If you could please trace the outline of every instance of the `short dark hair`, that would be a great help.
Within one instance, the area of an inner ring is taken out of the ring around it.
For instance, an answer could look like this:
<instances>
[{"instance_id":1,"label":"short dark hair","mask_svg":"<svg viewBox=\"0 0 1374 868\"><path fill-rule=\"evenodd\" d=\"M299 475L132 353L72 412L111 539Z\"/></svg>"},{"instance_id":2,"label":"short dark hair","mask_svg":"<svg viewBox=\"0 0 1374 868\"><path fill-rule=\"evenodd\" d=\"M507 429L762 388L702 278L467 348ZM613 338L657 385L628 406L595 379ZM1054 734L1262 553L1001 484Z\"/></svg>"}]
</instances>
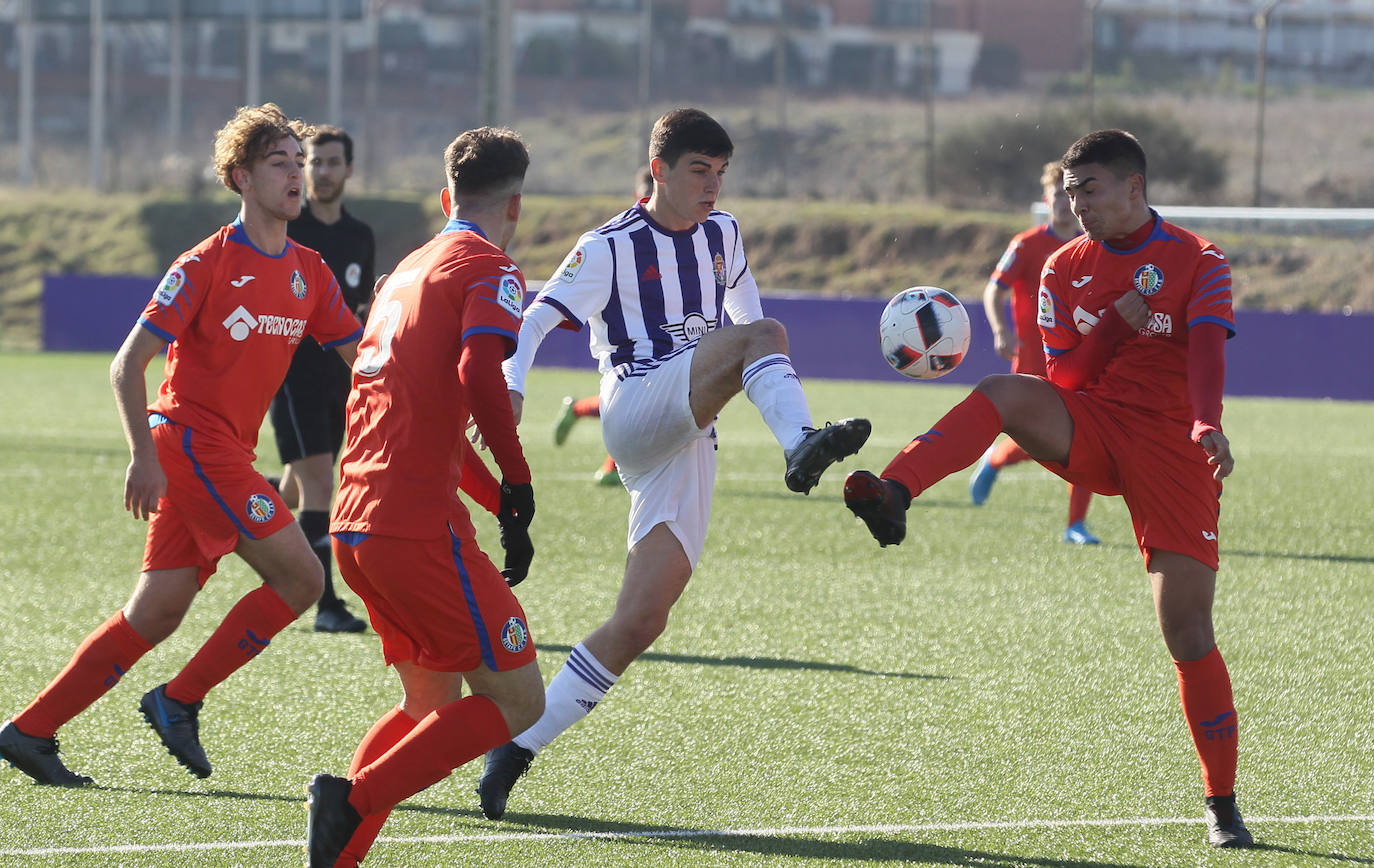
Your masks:
<instances>
[{"instance_id":1,"label":"short dark hair","mask_svg":"<svg viewBox=\"0 0 1374 868\"><path fill-rule=\"evenodd\" d=\"M1060 160L1060 166L1065 170L1088 164L1099 164L1108 168L1119 179L1138 172L1145 179L1147 165L1145 152L1136 137L1127 131L1116 129L1104 129L1087 134L1072 144Z\"/></svg>"},{"instance_id":2,"label":"short dark hair","mask_svg":"<svg viewBox=\"0 0 1374 868\"><path fill-rule=\"evenodd\" d=\"M315 134L307 142L315 147L333 142L342 142L346 166L353 164L353 141L351 137L346 131L339 127L331 125L317 125Z\"/></svg>"},{"instance_id":3,"label":"short dark hair","mask_svg":"<svg viewBox=\"0 0 1374 868\"><path fill-rule=\"evenodd\" d=\"M455 138L447 147L444 154L447 185L454 196L474 197L502 191L509 186L523 181L529 164L528 150L520 136L512 130L487 126L467 131Z\"/></svg>"},{"instance_id":4,"label":"short dark hair","mask_svg":"<svg viewBox=\"0 0 1374 868\"><path fill-rule=\"evenodd\" d=\"M722 126L703 111L693 108L677 108L656 120L650 135L649 146L649 160L662 159L672 167L684 153L699 153L712 158L729 158L733 153L733 142Z\"/></svg>"}]
</instances>

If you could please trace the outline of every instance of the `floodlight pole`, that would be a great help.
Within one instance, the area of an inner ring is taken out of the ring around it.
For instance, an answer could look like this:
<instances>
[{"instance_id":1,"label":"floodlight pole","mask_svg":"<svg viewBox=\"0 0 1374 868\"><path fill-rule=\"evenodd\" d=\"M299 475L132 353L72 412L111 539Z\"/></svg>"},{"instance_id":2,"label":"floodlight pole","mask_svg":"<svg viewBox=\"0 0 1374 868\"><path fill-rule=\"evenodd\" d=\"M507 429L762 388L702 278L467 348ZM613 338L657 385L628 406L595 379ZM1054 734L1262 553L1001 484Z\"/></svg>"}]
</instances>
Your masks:
<instances>
[{"instance_id":1,"label":"floodlight pole","mask_svg":"<svg viewBox=\"0 0 1374 868\"><path fill-rule=\"evenodd\" d=\"M936 60L933 21L934 15L934 0L927 0L924 33L925 74L926 166L926 195L933 199L936 191L936 169L935 94L938 69Z\"/></svg>"},{"instance_id":2,"label":"floodlight pole","mask_svg":"<svg viewBox=\"0 0 1374 868\"><path fill-rule=\"evenodd\" d=\"M261 21L260 0L247 0L245 11L246 51L245 64L245 98L246 104L255 106L261 104Z\"/></svg>"},{"instance_id":3,"label":"floodlight pole","mask_svg":"<svg viewBox=\"0 0 1374 868\"><path fill-rule=\"evenodd\" d=\"M20 156L19 163L19 181L22 186L32 186L35 180L34 121L35 91L35 25L33 19L33 0L21 0L18 27L18 36L20 60L19 83L19 128L18 132Z\"/></svg>"},{"instance_id":4,"label":"floodlight pole","mask_svg":"<svg viewBox=\"0 0 1374 868\"><path fill-rule=\"evenodd\" d=\"M342 67L343 43L341 8L342 0L328 0L328 26L327 115L331 124L343 126Z\"/></svg>"},{"instance_id":5,"label":"floodlight pole","mask_svg":"<svg viewBox=\"0 0 1374 868\"><path fill-rule=\"evenodd\" d=\"M90 31L90 88L89 111L89 185L97 192L102 192L104 185L106 61L104 15L104 0L91 0L89 25Z\"/></svg>"},{"instance_id":6,"label":"floodlight pole","mask_svg":"<svg viewBox=\"0 0 1374 868\"><path fill-rule=\"evenodd\" d=\"M184 60L184 0L169 0L169 28L168 107L167 146L169 155L179 155L182 138L183 112Z\"/></svg>"},{"instance_id":7,"label":"floodlight pole","mask_svg":"<svg viewBox=\"0 0 1374 868\"><path fill-rule=\"evenodd\" d=\"M1085 92L1087 105L1088 125L1090 130L1095 128L1095 57L1096 35L1096 14L1103 0L1087 0L1085 7L1086 15L1085 38Z\"/></svg>"},{"instance_id":8,"label":"floodlight pole","mask_svg":"<svg viewBox=\"0 0 1374 868\"><path fill-rule=\"evenodd\" d=\"M779 3L775 34L774 61L774 76L777 93L777 139L775 157L778 178L775 195L785 198L787 194L787 136L787 48L789 39L788 4L785 0Z\"/></svg>"},{"instance_id":9,"label":"floodlight pole","mask_svg":"<svg viewBox=\"0 0 1374 868\"><path fill-rule=\"evenodd\" d=\"M1271 15L1281 0L1266 0L1255 16L1254 22L1258 31L1256 140L1254 161L1252 206L1259 207L1262 203L1262 167L1266 94L1267 50L1268 34Z\"/></svg>"}]
</instances>

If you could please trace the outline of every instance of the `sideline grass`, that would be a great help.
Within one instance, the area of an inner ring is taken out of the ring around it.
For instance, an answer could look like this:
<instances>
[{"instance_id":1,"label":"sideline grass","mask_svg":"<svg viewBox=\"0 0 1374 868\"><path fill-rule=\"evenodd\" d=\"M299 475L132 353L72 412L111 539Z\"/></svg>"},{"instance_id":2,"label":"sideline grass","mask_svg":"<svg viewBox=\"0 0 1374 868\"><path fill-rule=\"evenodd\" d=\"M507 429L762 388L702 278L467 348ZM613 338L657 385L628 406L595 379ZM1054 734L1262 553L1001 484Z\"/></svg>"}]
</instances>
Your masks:
<instances>
[{"instance_id":1,"label":"sideline grass","mask_svg":"<svg viewBox=\"0 0 1374 868\"><path fill-rule=\"evenodd\" d=\"M1241 804L1265 850L1223 854L1203 846L1198 775L1123 504L1097 497L1089 521L1105 544L1085 550L1058 543L1067 500L1062 483L1034 465L1006 470L986 507L968 505L965 471L934 488L913 505L908 543L881 551L839 502L844 471L879 466L962 394L953 386L808 382L817 421L862 413L875 421L871 443L805 498L784 491L780 453L748 403L738 399L721 417L720 476L708 550L666 633L589 718L540 755L500 825L481 819L471 791L478 769L469 766L398 808L367 865L674 866L817 865L1326 866L1374 864L1374 635L1368 620L1374 596L1374 405L1231 399L1225 418L1239 461L1224 500L1217 630L1234 678L1242 729ZM148 654L121 684L61 732L66 760L100 785L80 792L45 789L0 766L0 865L299 865L304 829L303 785L313 771L344 769L358 737L399 696L394 678L380 666L376 636L319 636L297 623L207 700L201 732L216 773L199 782L168 758L135 711L144 689L172 676L253 580L244 564L228 557L176 635ZM17 712L65 662L79 640L126 599L142 549L142 529L119 508L126 455L100 356L5 354L4 412L0 419L0 595L0 719ZM626 497L589 481L603 453L595 423L581 422L560 450L549 434L559 397L594 390L593 374L539 369L532 374L523 436L536 476L535 573L520 589L548 679L579 640L611 611L623 562ZM477 517L484 546L495 547L494 521Z\"/></svg>"}]
</instances>

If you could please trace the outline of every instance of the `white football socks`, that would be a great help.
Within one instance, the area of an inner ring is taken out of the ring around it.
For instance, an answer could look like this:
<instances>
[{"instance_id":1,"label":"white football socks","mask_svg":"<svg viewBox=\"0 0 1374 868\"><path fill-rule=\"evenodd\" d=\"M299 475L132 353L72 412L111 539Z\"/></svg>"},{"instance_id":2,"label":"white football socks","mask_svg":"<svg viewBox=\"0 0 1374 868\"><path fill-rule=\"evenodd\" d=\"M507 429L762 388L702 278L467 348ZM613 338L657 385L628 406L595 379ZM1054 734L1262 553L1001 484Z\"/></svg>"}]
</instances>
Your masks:
<instances>
[{"instance_id":1,"label":"white football socks","mask_svg":"<svg viewBox=\"0 0 1374 868\"><path fill-rule=\"evenodd\" d=\"M745 366L742 377L743 389L747 397L758 409L763 419L785 452L789 452L801 442L806 430L813 427L805 394L788 356L780 352L762 357Z\"/></svg>"},{"instance_id":2,"label":"white football socks","mask_svg":"<svg viewBox=\"0 0 1374 868\"><path fill-rule=\"evenodd\" d=\"M539 720L527 730L514 738L516 744L536 754L564 731L585 717L602 699L618 678L593 657L581 642L572 651L564 666L546 688L546 708Z\"/></svg>"}]
</instances>

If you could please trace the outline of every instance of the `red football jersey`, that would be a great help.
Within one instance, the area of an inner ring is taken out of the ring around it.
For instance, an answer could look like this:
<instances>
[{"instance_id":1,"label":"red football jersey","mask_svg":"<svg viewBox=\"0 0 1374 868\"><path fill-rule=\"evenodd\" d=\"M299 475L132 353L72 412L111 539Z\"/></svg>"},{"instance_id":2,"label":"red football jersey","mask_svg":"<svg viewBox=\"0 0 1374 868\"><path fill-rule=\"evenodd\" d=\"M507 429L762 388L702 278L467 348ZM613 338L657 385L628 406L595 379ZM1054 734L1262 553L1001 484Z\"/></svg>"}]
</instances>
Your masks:
<instances>
[{"instance_id":1,"label":"red football jersey","mask_svg":"<svg viewBox=\"0 0 1374 868\"><path fill-rule=\"evenodd\" d=\"M317 253L288 240L282 254L273 257L254 247L238 219L180 256L171 266L137 322L170 343L165 366L165 379L149 409L195 430L224 434L244 446L251 462L261 423L304 334L312 336L322 347L333 348L359 338L363 327L345 304L333 275Z\"/></svg>"},{"instance_id":2,"label":"red football jersey","mask_svg":"<svg viewBox=\"0 0 1374 868\"><path fill-rule=\"evenodd\" d=\"M1048 223L1026 230L1014 236L989 279L1009 290L1013 329L1019 344L1013 367L1013 372L1045 375L1045 364L1042 342L1037 321L1037 295L1042 269L1048 257L1069 240L1057 236Z\"/></svg>"},{"instance_id":3,"label":"red football jersey","mask_svg":"<svg viewBox=\"0 0 1374 868\"><path fill-rule=\"evenodd\" d=\"M365 532L412 539L427 539L445 534L446 522L459 537L472 538L474 530L458 495L469 403L457 371L464 340L476 334L498 334L508 339L507 356L514 351L520 323L524 286L522 274L501 249L484 238L473 225L452 219L444 231L405 258L383 284L374 300L353 372L353 388L347 405L347 440L341 460L341 481L330 526L331 532Z\"/></svg>"},{"instance_id":4,"label":"red football jersey","mask_svg":"<svg viewBox=\"0 0 1374 868\"><path fill-rule=\"evenodd\" d=\"M1117 346L1103 370L1082 391L1191 425L1193 412L1187 386L1188 330L1200 322L1218 323L1234 335L1230 267L1223 253L1207 240L1155 217L1155 224L1147 240L1132 250L1119 251L1082 235L1051 256L1044 269L1039 295L1038 321L1047 355L1053 357L1075 348L1123 292L1136 291L1145 297L1152 313L1147 324Z\"/></svg>"}]
</instances>

